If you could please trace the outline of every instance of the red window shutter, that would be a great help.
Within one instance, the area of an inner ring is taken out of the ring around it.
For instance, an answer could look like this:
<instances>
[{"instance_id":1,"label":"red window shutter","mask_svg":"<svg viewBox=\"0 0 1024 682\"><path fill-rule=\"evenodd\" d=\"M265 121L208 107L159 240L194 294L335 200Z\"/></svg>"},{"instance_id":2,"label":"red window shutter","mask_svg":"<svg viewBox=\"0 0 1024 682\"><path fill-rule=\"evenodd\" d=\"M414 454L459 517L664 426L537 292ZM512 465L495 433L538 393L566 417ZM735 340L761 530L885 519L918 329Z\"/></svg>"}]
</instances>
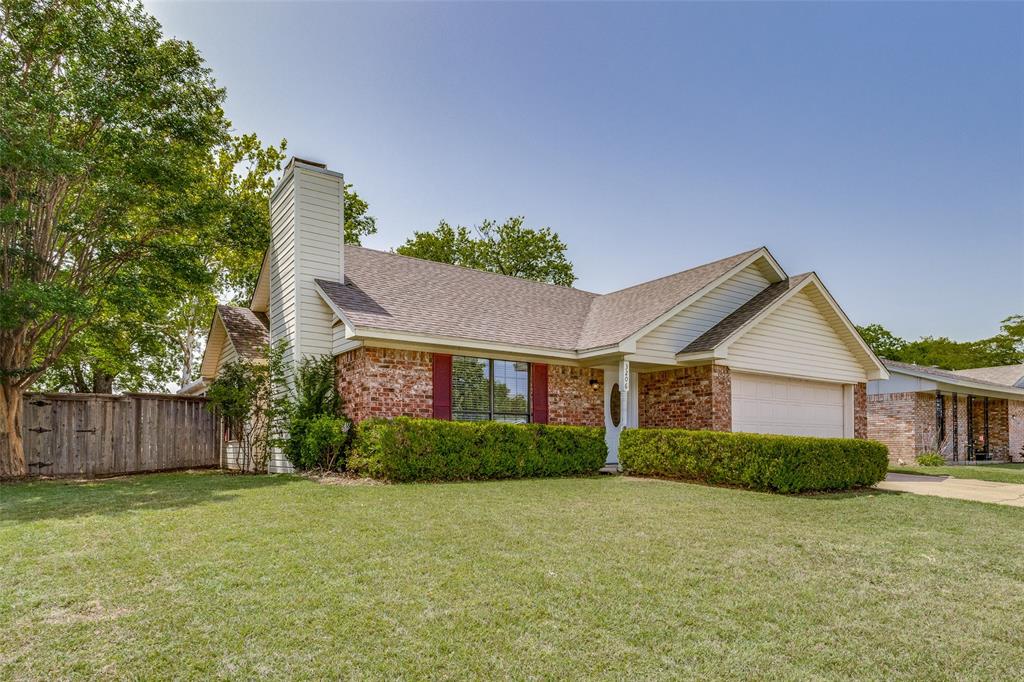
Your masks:
<instances>
[{"instance_id":1,"label":"red window shutter","mask_svg":"<svg viewBox=\"0 0 1024 682\"><path fill-rule=\"evenodd\" d=\"M451 420L452 414L451 386L452 382L452 355L434 353L433 358L433 417L436 419Z\"/></svg>"},{"instance_id":2,"label":"red window shutter","mask_svg":"<svg viewBox=\"0 0 1024 682\"><path fill-rule=\"evenodd\" d=\"M532 392L533 422L544 424L548 423L549 412L548 405L548 364L532 364Z\"/></svg>"}]
</instances>

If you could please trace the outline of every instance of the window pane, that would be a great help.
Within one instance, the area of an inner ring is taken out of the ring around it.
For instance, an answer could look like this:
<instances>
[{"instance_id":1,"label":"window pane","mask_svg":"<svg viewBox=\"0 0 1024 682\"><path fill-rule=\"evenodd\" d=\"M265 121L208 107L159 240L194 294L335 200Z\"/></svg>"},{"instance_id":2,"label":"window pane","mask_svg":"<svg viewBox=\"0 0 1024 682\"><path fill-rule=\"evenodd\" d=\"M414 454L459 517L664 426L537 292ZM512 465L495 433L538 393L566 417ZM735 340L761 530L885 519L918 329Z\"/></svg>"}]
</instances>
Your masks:
<instances>
[{"instance_id":1,"label":"window pane","mask_svg":"<svg viewBox=\"0 0 1024 682\"><path fill-rule=\"evenodd\" d=\"M456 420L486 420L490 416L489 393L489 363L487 359L458 356L454 356L452 364L452 417Z\"/></svg>"},{"instance_id":2,"label":"window pane","mask_svg":"<svg viewBox=\"0 0 1024 682\"><path fill-rule=\"evenodd\" d=\"M528 363L498 360L493 361L494 371L494 414L499 415L528 415L529 367Z\"/></svg>"}]
</instances>

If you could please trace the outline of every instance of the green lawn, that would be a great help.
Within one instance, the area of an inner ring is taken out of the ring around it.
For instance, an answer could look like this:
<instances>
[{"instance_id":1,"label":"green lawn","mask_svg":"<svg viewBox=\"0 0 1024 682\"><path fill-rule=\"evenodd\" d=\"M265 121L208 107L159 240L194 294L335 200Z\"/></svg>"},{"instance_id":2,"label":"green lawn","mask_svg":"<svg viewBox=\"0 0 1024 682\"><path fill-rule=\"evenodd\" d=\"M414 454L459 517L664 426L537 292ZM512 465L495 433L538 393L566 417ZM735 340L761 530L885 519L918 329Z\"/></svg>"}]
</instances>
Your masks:
<instances>
[{"instance_id":1,"label":"green lawn","mask_svg":"<svg viewBox=\"0 0 1024 682\"><path fill-rule=\"evenodd\" d=\"M1024 464L1020 463L1016 464L1002 463L998 464L988 464L928 467L919 466L909 467L889 467L890 472L940 476L951 476L957 478L1024 484Z\"/></svg>"},{"instance_id":2,"label":"green lawn","mask_svg":"<svg viewBox=\"0 0 1024 682\"><path fill-rule=\"evenodd\" d=\"M664 678L818 678L1019 679L1024 666L1024 509L890 493L787 497L688 484L617 477L428 485L360 486L322 485L299 478L194 473L143 476L85 484L33 483L0 487L0 679L113 678Z\"/></svg>"}]
</instances>

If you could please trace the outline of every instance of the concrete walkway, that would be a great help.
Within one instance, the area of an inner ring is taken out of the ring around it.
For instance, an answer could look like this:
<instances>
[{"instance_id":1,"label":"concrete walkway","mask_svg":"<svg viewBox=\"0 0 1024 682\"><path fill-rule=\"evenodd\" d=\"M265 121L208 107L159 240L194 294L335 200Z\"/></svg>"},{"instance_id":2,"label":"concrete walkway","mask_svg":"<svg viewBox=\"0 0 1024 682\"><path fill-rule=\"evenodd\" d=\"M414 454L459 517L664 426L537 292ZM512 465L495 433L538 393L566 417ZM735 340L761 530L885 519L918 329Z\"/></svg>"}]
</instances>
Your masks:
<instances>
[{"instance_id":1,"label":"concrete walkway","mask_svg":"<svg viewBox=\"0 0 1024 682\"><path fill-rule=\"evenodd\" d=\"M944 497L953 499L970 500L1019 507L1024 507L1024 484L1005 483L947 477L906 474L889 473L884 481L876 485L878 489Z\"/></svg>"}]
</instances>

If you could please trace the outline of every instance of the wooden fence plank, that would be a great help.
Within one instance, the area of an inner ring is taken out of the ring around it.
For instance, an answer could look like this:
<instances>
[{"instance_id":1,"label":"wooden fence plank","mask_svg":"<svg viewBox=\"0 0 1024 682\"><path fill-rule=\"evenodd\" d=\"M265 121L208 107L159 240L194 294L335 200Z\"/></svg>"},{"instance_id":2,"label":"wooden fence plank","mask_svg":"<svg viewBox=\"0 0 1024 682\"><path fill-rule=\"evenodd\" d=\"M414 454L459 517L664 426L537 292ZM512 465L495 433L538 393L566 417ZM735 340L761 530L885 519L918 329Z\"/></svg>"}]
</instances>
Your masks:
<instances>
[{"instance_id":1,"label":"wooden fence plank","mask_svg":"<svg viewBox=\"0 0 1024 682\"><path fill-rule=\"evenodd\" d=\"M56 476L98 476L182 468L219 466L221 430L217 419L206 407L204 398L151 394L132 394L121 396L83 394L27 394L24 401L23 434L29 473Z\"/></svg>"}]
</instances>

